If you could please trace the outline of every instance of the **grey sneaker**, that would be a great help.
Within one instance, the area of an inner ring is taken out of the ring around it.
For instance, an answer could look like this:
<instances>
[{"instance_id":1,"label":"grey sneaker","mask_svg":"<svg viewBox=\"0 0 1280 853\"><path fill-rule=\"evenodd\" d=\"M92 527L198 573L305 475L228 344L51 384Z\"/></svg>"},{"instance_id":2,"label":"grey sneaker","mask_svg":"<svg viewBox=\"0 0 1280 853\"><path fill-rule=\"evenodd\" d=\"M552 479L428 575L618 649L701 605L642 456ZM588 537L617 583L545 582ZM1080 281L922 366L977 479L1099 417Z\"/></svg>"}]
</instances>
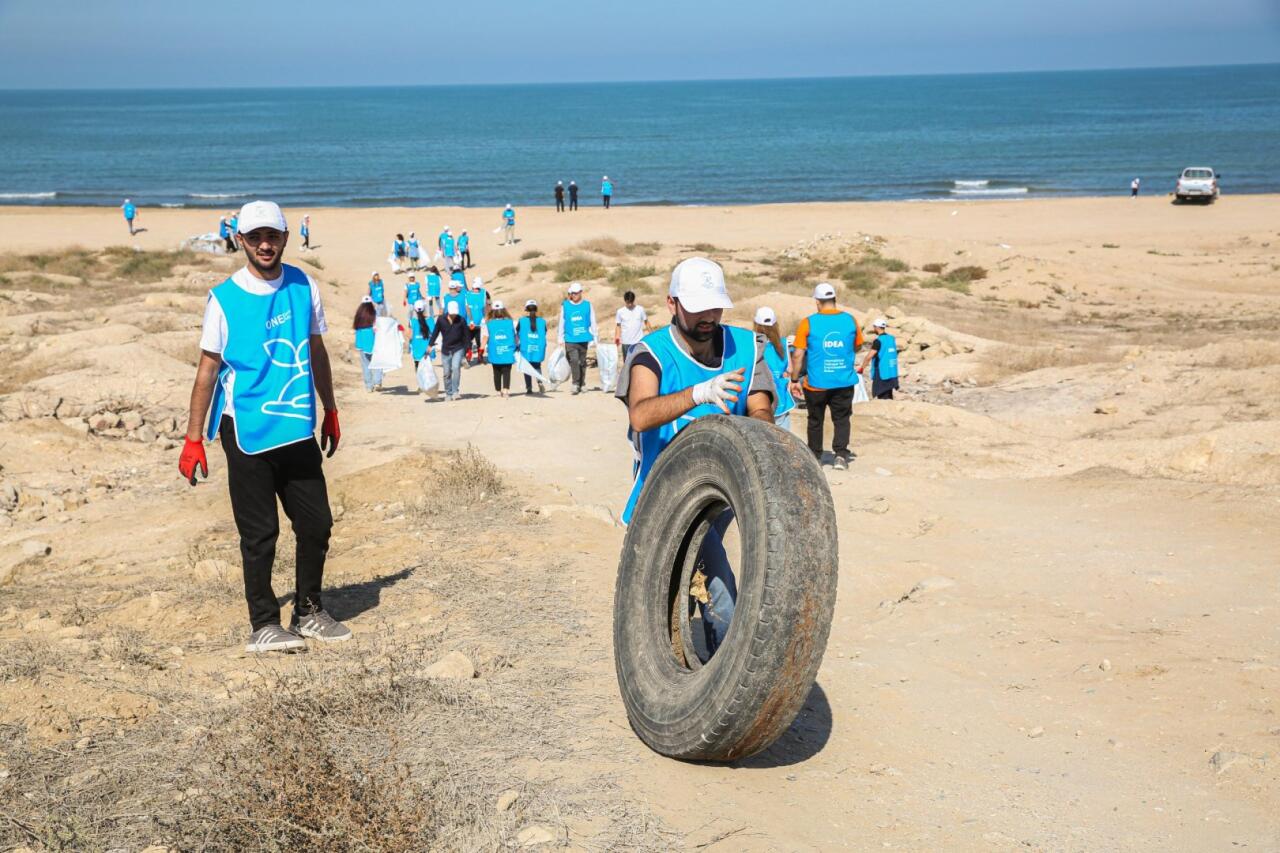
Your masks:
<instances>
[{"instance_id":1,"label":"grey sneaker","mask_svg":"<svg viewBox=\"0 0 1280 853\"><path fill-rule=\"evenodd\" d=\"M271 624L262 627L253 632L245 648L246 652L252 653L275 652L289 652L305 649L306 645L303 639L295 634L287 631L277 624Z\"/></svg>"},{"instance_id":2,"label":"grey sneaker","mask_svg":"<svg viewBox=\"0 0 1280 853\"><path fill-rule=\"evenodd\" d=\"M290 627L303 637L328 642L339 642L349 640L352 636L351 630L343 624L333 618L323 610L319 610L312 613L300 616L295 615Z\"/></svg>"},{"instance_id":3,"label":"grey sneaker","mask_svg":"<svg viewBox=\"0 0 1280 853\"><path fill-rule=\"evenodd\" d=\"M848 469L848 458L841 455L835 457L834 461L832 466L834 470L838 470L843 471Z\"/></svg>"}]
</instances>

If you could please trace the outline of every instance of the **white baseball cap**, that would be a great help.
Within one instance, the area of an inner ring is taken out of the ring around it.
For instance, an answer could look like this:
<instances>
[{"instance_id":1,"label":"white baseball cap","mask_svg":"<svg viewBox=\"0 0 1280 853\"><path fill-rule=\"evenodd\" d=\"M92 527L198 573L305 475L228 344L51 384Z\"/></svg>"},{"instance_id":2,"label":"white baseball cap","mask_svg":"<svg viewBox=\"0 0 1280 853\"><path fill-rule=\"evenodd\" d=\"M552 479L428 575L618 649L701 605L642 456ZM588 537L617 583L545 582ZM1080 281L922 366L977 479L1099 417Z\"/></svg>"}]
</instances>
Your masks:
<instances>
[{"instance_id":1,"label":"white baseball cap","mask_svg":"<svg viewBox=\"0 0 1280 853\"><path fill-rule=\"evenodd\" d=\"M418 312L422 312L426 310L426 302L421 299L417 299L413 304L413 309Z\"/></svg>"},{"instance_id":2,"label":"white baseball cap","mask_svg":"<svg viewBox=\"0 0 1280 853\"><path fill-rule=\"evenodd\" d=\"M481 276L477 276L472 280L472 284L478 289L483 283L483 279Z\"/></svg>"},{"instance_id":3,"label":"white baseball cap","mask_svg":"<svg viewBox=\"0 0 1280 853\"><path fill-rule=\"evenodd\" d=\"M602 177L602 180L608 180L608 176L606 175Z\"/></svg>"},{"instance_id":4,"label":"white baseball cap","mask_svg":"<svg viewBox=\"0 0 1280 853\"><path fill-rule=\"evenodd\" d=\"M673 269L669 289L669 296L678 300L685 310L695 313L713 309L732 309L733 304L728 294L723 272L719 264L706 258L695 257L683 260Z\"/></svg>"},{"instance_id":5,"label":"white baseball cap","mask_svg":"<svg viewBox=\"0 0 1280 853\"><path fill-rule=\"evenodd\" d=\"M754 322L762 326L774 326L777 322L777 318L773 309L767 306L761 306L756 311L754 317Z\"/></svg>"},{"instance_id":6,"label":"white baseball cap","mask_svg":"<svg viewBox=\"0 0 1280 853\"><path fill-rule=\"evenodd\" d=\"M526 301L524 308L537 307L538 303L535 299L530 299Z\"/></svg>"},{"instance_id":7,"label":"white baseball cap","mask_svg":"<svg viewBox=\"0 0 1280 853\"><path fill-rule=\"evenodd\" d=\"M874 319L873 326L877 328L887 328L887 320L882 317Z\"/></svg>"},{"instance_id":8,"label":"white baseball cap","mask_svg":"<svg viewBox=\"0 0 1280 853\"><path fill-rule=\"evenodd\" d=\"M573 294L576 293L582 293L583 289L581 284L577 282L572 282L567 289L567 293Z\"/></svg>"},{"instance_id":9,"label":"white baseball cap","mask_svg":"<svg viewBox=\"0 0 1280 853\"><path fill-rule=\"evenodd\" d=\"M828 283L824 282L818 284L813 291L813 298L820 300L827 300L836 298L836 292L833 286Z\"/></svg>"},{"instance_id":10,"label":"white baseball cap","mask_svg":"<svg viewBox=\"0 0 1280 853\"><path fill-rule=\"evenodd\" d=\"M496 311L505 309L504 303L500 300L496 300L491 303L491 310Z\"/></svg>"},{"instance_id":11,"label":"white baseball cap","mask_svg":"<svg viewBox=\"0 0 1280 853\"><path fill-rule=\"evenodd\" d=\"M372 304L373 301L370 295L366 295L361 298L361 304Z\"/></svg>"},{"instance_id":12,"label":"white baseball cap","mask_svg":"<svg viewBox=\"0 0 1280 853\"><path fill-rule=\"evenodd\" d=\"M279 206L275 202L257 200L247 203L240 209L238 216L237 231L242 234L246 234L258 228L266 227L282 232L287 232L288 228L284 215Z\"/></svg>"},{"instance_id":13,"label":"white baseball cap","mask_svg":"<svg viewBox=\"0 0 1280 853\"><path fill-rule=\"evenodd\" d=\"M377 270L373 270L375 271L371 271L371 276L376 276L379 274Z\"/></svg>"},{"instance_id":14,"label":"white baseball cap","mask_svg":"<svg viewBox=\"0 0 1280 853\"><path fill-rule=\"evenodd\" d=\"M460 289L462 284L455 279L450 279L449 286L448 284L449 289Z\"/></svg>"},{"instance_id":15,"label":"white baseball cap","mask_svg":"<svg viewBox=\"0 0 1280 853\"><path fill-rule=\"evenodd\" d=\"M411 231L409 235L410 238L415 238L416 236L415 232L413 232Z\"/></svg>"},{"instance_id":16,"label":"white baseball cap","mask_svg":"<svg viewBox=\"0 0 1280 853\"><path fill-rule=\"evenodd\" d=\"M505 208L509 210L513 208L512 207L511 204L507 204Z\"/></svg>"},{"instance_id":17,"label":"white baseball cap","mask_svg":"<svg viewBox=\"0 0 1280 853\"><path fill-rule=\"evenodd\" d=\"M459 313L459 307L457 302L450 302L447 307L447 313L456 317Z\"/></svg>"},{"instance_id":18,"label":"white baseball cap","mask_svg":"<svg viewBox=\"0 0 1280 853\"><path fill-rule=\"evenodd\" d=\"M444 226L443 230L446 234L450 232L450 228L447 224L446 226Z\"/></svg>"}]
</instances>

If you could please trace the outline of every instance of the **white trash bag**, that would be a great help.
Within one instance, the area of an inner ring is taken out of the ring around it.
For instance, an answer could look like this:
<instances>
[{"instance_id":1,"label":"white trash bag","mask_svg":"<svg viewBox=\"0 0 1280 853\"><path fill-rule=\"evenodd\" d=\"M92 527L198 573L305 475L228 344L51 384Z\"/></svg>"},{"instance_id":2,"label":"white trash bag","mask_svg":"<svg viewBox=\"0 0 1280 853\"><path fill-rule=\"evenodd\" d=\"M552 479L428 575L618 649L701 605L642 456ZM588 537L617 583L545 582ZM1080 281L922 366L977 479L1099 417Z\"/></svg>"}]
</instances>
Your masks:
<instances>
[{"instance_id":1,"label":"white trash bag","mask_svg":"<svg viewBox=\"0 0 1280 853\"><path fill-rule=\"evenodd\" d=\"M518 351L515 356L515 366L518 372L544 385L552 384L548 377L543 373L533 367L532 363L527 360Z\"/></svg>"},{"instance_id":2,"label":"white trash bag","mask_svg":"<svg viewBox=\"0 0 1280 853\"><path fill-rule=\"evenodd\" d=\"M403 364L403 336L398 327L398 321L393 317L386 316L376 318L374 327L375 335L374 345L369 368L386 372L400 369Z\"/></svg>"},{"instance_id":3,"label":"white trash bag","mask_svg":"<svg viewBox=\"0 0 1280 853\"><path fill-rule=\"evenodd\" d=\"M611 394L616 390L619 372L619 358L616 346L609 344L597 347L596 353L600 379L601 390Z\"/></svg>"},{"instance_id":4,"label":"white trash bag","mask_svg":"<svg viewBox=\"0 0 1280 853\"><path fill-rule=\"evenodd\" d=\"M439 387L439 380L432 361L429 355L420 360L416 375L417 383L420 390L428 393L435 392Z\"/></svg>"},{"instance_id":5,"label":"white trash bag","mask_svg":"<svg viewBox=\"0 0 1280 853\"><path fill-rule=\"evenodd\" d=\"M869 401L869 396L867 390L867 380L858 376L858 381L854 388L852 404L855 405Z\"/></svg>"},{"instance_id":6,"label":"white trash bag","mask_svg":"<svg viewBox=\"0 0 1280 853\"><path fill-rule=\"evenodd\" d=\"M544 369L552 384L558 384L570 379L570 367L563 346L559 346L553 352L548 362L544 363Z\"/></svg>"}]
</instances>

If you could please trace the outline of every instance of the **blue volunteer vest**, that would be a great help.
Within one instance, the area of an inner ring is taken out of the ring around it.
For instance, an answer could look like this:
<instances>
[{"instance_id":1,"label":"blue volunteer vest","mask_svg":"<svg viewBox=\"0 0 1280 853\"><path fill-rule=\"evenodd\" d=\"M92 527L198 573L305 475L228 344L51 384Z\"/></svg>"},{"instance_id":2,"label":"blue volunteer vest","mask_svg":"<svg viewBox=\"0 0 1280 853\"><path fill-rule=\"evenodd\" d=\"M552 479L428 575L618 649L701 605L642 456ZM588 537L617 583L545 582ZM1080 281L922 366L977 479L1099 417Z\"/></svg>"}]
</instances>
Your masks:
<instances>
[{"instance_id":1,"label":"blue volunteer vest","mask_svg":"<svg viewBox=\"0 0 1280 853\"><path fill-rule=\"evenodd\" d=\"M393 242L393 252L396 257L405 255L405 243L401 241L397 240Z\"/></svg>"},{"instance_id":2,"label":"blue volunteer vest","mask_svg":"<svg viewBox=\"0 0 1280 853\"><path fill-rule=\"evenodd\" d=\"M466 316L465 305L464 301L461 295L451 293L444 297L443 306L444 313L449 313L449 304L457 304L459 316L465 320Z\"/></svg>"},{"instance_id":3,"label":"blue volunteer vest","mask_svg":"<svg viewBox=\"0 0 1280 853\"><path fill-rule=\"evenodd\" d=\"M369 283L369 294L372 300L376 303L384 303L384 283L371 280Z\"/></svg>"},{"instance_id":4,"label":"blue volunteer vest","mask_svg":"<svg viewBox=\"0 0 1280 853\"><path fill-rule=\"evenodd\" d=\"M513 210L504 210L503 216L505 221L507 225L513 225L515 222L515 215Z\"/></svg>"},{"instance_id":5,"label":"blue volunteer vest","mask_svg":"<svg viewBox=\"0 0 1280 853\"><path fill-rule=\"evenodd\" d=\"M488 339L487 357L491 364L504 365L514 364L515 359L516 346L515 337L515 326L513 320L508 318L497 318L487 321Z\"/></svg>"},{"instance_id":6,"label":"blue volunteer vest","mask_svg":"<svg viewBox=\"0 0 1280 853\"><path fill-rule=\"evenodd\" d=\"M875 361L876 369L874 378L882 380L890 380L898 377L898 352L895 338L891 334L883 333L878 336L879 348Z\"/></svg>"},{"instance_id":7,"label":"blue volunteer vest","mask_svg":"<svg viewBox=\"0 0 1280 853\"><path fill-rule=\"evenodd\" d=\"M406 298L411 309L415 302L422 298L421 287L418 282L409 282L405 284L406 294Z\"/></svg>"},{"instance_id":8,"label":"blue volunteer vest","mask_svg":"<svg viewBox=\"0 0 1280 853\"><path fill-rule=\"evenodd\" d=\"M816 313L808 318L809 326L808 338L804 343L806 350L807 382L813 388L822 390L855 386L858 382L855 365L855 343L857 335L857 321L845 311L831 314Z\"/></svg>"},{"instance_id":9,"label":"blue volunteer vest","mask_svg":"<svg viewBox=\"0 0 1280 853\"><path fill-rule=\"evenodd\" d=\"M540 317L536 321L536 325L530 323L530 319L527 315L519 320L519 352L528 361L532 363L541 363L545 358L547 345L546 328L546 320Z\"/></svg>"},{"instance_id":10,"label":"blue volunteer vest","mask_svg":"<svg viewBox=\"0 0 1280 853\"><path fill-rule=\"evenodd\" d=\"M739 369L745 370L746 382L737 402L731 405L730 412L736 415L746 415L750 383L756 359L755 336L752 331L732 326L721 326L724 337L723 357L720 367L707 367L698 362L676 343L674 336L678 333L673 325L648 334L638 345L653 354L662 370L658 395L675 393L721 374ZM715 405L700 404L675 421L631 436L637 452L635 481L622 515L622 523L629 523L646 478L661 451L669 444L680 430L702 416L722 413Z\"/></svg>"},{"instance_id":11,"label":"blue volunteer vest","mask_svg":"<svg viewBox=\"0 0 1280 853\"><path fill-rule=\"evenodd\" d=\"M131 204L125 205L123 210L125 218L130 220L134 218L136 212L135 207Z\"/></svg>"},{"instance_id":12,"label":"blue volunteer vest","mask_svg":"<svg viewBox=\"0 0 1280 853\"><path fill-rule=\"evenodd\" d=\"M411 354L414 361L420 361L427 352L429 336L434 330L434 324L430 318L426 318L425 315L419 315L415 312L411 312L408 322L411 336L410 343ZM421 330L420 317L427 322L427 336L424 337Z\"/></svg>"},{"instance_id":13,"label":"blue volunteer vest","mask_svg":"<svg viewBox=\"0 0 1280 853\"><path fill-rule=\"evenodd\" d=\"M409 256L415 258L419 257L420 252L419 243L416 239L408 241L408 250Z\"/></svg>"},{"instance_id":14,"label":"blue volunteer vest","mask_svg":"<svg viewBox=\"0 0 1280 853\"><path fill-rule=\"evenodd\" d=\"M583 343L590 342L594 337L590 322L591 318L591 304L585 300L579 303L575 304L566 299L563 303L562 307L564 328L563 333L564 340L569 343Z\"/></svg>"},{"instance_id":15,"label":"blue volunteer vest","mask_svg":"<svg viewBox=\"0 0 1280 853\"><path fill-rule=\"evenodd\" d=\"M454 239L450 236L445 236L443 240L441 248L445 257L450 257L454 254L455 248Z\"/></svg>"},{"instance_id":16,"label":"blue volunteer vest","mask_svg":"<svg viewBox=\"0 0 1280 853\"><path fill-rule=\"evenodd\" d=\"M451 280L457 281L465 289L466 281L465 274L460 270L456 270L450 274Z\"/></svg>"},{"instance_id":17,"label":"blue volunteer vest","mask_svg":"<svg viewBox=\"0 0 1280 853\"><path fill-rule=\"evenodd\" d=\"M229 232L228 227L226 220L220 220L219 231L219 236L224 239L229 236Z\"/></svg>"},{"instance_id":18,"label":"blue volunteer vest","mask_svg":"<svg viewBox=\"0 0 1280 853\"><path fill-rule=\"evenodd\" d=\"M430 273L427 277L427 291L428 297L437 298L441 295L441 279L439 275Z\"/></svg>"},{"instance_id":19,"label":"blue volunteer vest","mask_svg":"<svg viewBox=\"0 0 1280 853\"><path fill-rule=\"evenodd\" d=\"M458 239L457 243L459 251L465 252L469 246L469 235L463 234Z\"/></svg>"},{"instance_id":20,"label":"blue volunteer vest","mask_svg":"<svg viewBox=\"0 0 1280 853\"><path fill-rule=\"evenodd\" d=\"M785 355L779 355L775 347L770 343L766 344L764 351L764 358L773 375L776 395L775 418L780 417L793 409L796 403L788 389L788 380L783 379L783 375L790 367L790 346L784 342Z\"/></svg>"},{"instance_id":21,"label":"blue volunteer vest","mask_svg":"<svg viewBox=\"0 0 1280 853\"><path fill-rule=\"evenodd\" d=\"M237 445L246 454L256 454L313 437L315 426L315 396L310 364L311 289L305 272L284 264L282 285L271 295L250 294L229 279L212 289L210 297L216 300L226 316L228 334L206 435L211 442L216 436L226 404L226 391L230 385Z\"/></svg>"},{"instance_id":22,"label":"blue volunteer vest","mask_svg":"<svg viewBox=\"0 0 1280 853\"><path fill-rule=\"evenodd\" d=\"M608 196L612 195L613 187L611 182L604 182L602 185L602 195Z\"/></svg>"},{"instance_id":23,"label":"blue volunteer vest","mask_svg":"<svg viewBox=\"0 0 1280 853\"><path fill-rule=\"evenodd\" d=\"M481 324L484 320L485 303L488 295L484 289L466 291L464 298L468 322L477 325Z\"/></svg>"},{"instance_id":24,"label":"blue volunteer vest","mask_svg":"<svg viewBox=\"0 0 1280 853\"><path fill-rule=\"evenodd\" d=\"M355 330L355 347L360 351L366 353L372 353L374 345L375 335L374 328L371 326Z\"/></svg>"}]
</instances>

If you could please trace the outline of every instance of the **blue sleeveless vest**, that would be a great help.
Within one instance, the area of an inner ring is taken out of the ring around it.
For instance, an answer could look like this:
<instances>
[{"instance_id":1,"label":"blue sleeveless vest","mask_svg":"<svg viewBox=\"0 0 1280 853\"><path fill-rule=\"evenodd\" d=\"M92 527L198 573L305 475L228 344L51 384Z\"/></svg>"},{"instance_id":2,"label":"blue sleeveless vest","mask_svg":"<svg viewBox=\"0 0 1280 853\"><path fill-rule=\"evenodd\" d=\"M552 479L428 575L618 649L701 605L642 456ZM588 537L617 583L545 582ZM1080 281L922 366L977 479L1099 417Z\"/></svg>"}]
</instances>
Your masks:
<instances>
[{"instance_id":1,"label":"blue sleeveless vest","mask_svg":"<svg viewBox=\"0 0 1280 853\"><path fill-rule=\"evenodd\" d=\"M408 321L408 325L410 333L410 346L412 358L416 361L420 361L427 352L429 336L434 330L433 320L424 316L421 318L427 322L427 338L422 335L418 312L411 312Z\"/></svg>"},{"instance_id":2,"label":"blue sleeveless vest","mask_svg":"<svg viewBox=\"0 0 1280 853\"><path fill-rule=\"evenodd\" d=\"M446 258L451 258L455 251L455 245L454 240L450 235L443 238L442 246L443 254Z\"/></svg>"},{"instance_id":3,"label":"blue sleeveless vest","mask_svg":"<svg viewBox=\"0 0 1280 853\"><path fill-rule=\"evenodd\" d=\"M282 285L271 295L249 294L229 278L210 292L227 317L228 335L206 435L211 442L216 436L226 404L226 389L230 384L238 447L247 454L256 454L311 438L315 428L315 396L310 364L311 292L305 272L284 264Z\"/></svg>"},{"instance_id":4,"label":"blue sleeveless vest","mask_svg":"<svg viewBox=\"0 0 1280 853\"><path fill-rule=\"evenodd\" d=\"M448 314L449 305L453 303L457 304L459 316L465 321L467 317L465 303L462 296L450 293L444 297L443 306L444 313Z\"/></svg>"},{"instance_id":5,"label":"blue sleeveless vest","mask_svg":"<svg viewBox=\"0 0 1280 853\"><path fill-rule=\"evenodd\" d=\"M566 299L563 303L563 314L565 327L563 331L564 340L569 343L586 343L593 340L593 330L590 325L591 313L591 304L585 300L575 304Z\"/></svg>"},{"instance_id":6,"label":"blue sleeveless vest","mask_svg":"<svg viewBox=\"0 0 1280 853\"><path fill-rule=\"evenodd\" d=\"M765 360L773 375L775 387L776 404L774 418L780 417L793 409L796 404L788 388L788 381L783 379L783 375L790 367L790 357L791 347L783 342L786 355L779 355L772 343L765 343L764 356Z\"/></svg>"},{"instance_id":7,"label":"blue sleeveless vest","mask_svg":"<svg viewBox=\"0 0 1280 853\"><path fill-rule=\"evenodd\" d=\"M457 245L460 252L466 251L469 246L469 235L463 234L458 238Z\"/></svg>"},{"instance_id":8,"label":"blue sleeveless vest","mask_svg":"<svg viewBox=\"0 0 1280 853\"><path fill-rule=\"evenodd\" d=\"M384 303L384 283L380 282L371 281L369 283L369 294L374 303Z\"/></svg>"},{"instance_id":9,"label":"blue sleeveless vest","mask_svg":"<svg viewBox=\"0 0 1280 853\"><path fill-rule=\"evenodd\" d=\"M681 391L720 374L739 369L745 370L746 381L737 401L729 410L736 415L746 415L748 393L756 359L755 336L752 331L732 326L721 326L725 346L720 367L707 367L698 362L676 343L674 336L678 333L673 325L648 334L639 344L653 354L662 370L658 394L664 395ZM702 416L722 413L718 407L701 403L675 421L632 435L637 455L634 484L622 515L622 523L629 523L646 477L660 453L674 438L678 431Z\"/></svg>"},{"instance_id":10,"label":"blue sleeveless vest","mask_svg":"<svg viewBox=\"0 0 1280 853\"><path fill-rule=\"evenodd\" d=\"M855 343L857 335L857 321L845 311L832 314L813 314L808 318L809 332L807 341L802 342L806 349L807 380L812 389L827 389L851 387L858 383L855 362Z\"/></svg>"},{"instance_id":11,"label":"blue sleeveless vest","mask_svg":"<svg viewBox=\"0 0 1280 853\"><path fill-rule=\"evenodd\" d=\"M355 329L355 348L360 351L366 353L372 353L375 339L375 334L373 326Z\"/></svg>"},{"instance_id":12,"label":"blue sleeveless vest","mask_svg":"<svg viewBox=\"0 0 1280 853\"><path fill-rule=\"evenodd\" d=\"M515 328L513 320L506 318L496 318L487 321L488 337L487 357L491 364L505 365L514 363L516 350L515 343Z\"/></svg>"},{"instance_id":13,"label":"blue sleeveless vest","mask_svg":"<svg viewBox=\"0 0 1280 853\"><path fill-rule=\"evenodd\" d=\"M410 257L416 258L419 257L420 252L419 243L416 239L408 240L408 250Z\"/></svg>"},{"instance_id":14,"label":"blue sleeveless vest","mask_svg":"<svg viewBox=\"0 0 1280 853\"><path fill-rule=\"evenodd\" d=\"M894 336L890 334L884 333L878 336L879 349L875 359L876 370L874 378L882 380L890 380L898 377L898 353Z\"/></svg>"},{"instance_id":15,"label":"blue sleeveless vest","mask_svg":"<svg viewBox=\"0 0 1280 853\"><path fill-rule=\"evenodd\" d=\"M429 297L439 297L441 294L441 279L439 275L430 273L427 277L427 292Z\"/></svg>"},{"instance_id":16,"label":"blue sleeveless vest","mask_svg":"<svg viewBox=\"0 0 1280 853\"><path fill-rule=\"evenodd\" d=\"M485 305L488 293L483 289L479 290L469 290L464 293L464 300L466 312L466 317L469 323L479 325L484 322Z\"/></svg>"},{"instance_id":17,"label":"blue sleeveless vest","mask_svg":"<svg viewBox=\"0 0 1280 853\"><path fill-rule=\"evenodd\" d=\"M528 315L519 320L519 346L520 354L528 361L532 363L540 363L545 359L547 346L546 325L545 319L538 317L536 323L536 328L532 327Z\"/></svg>"},{"instance_id":18,"label":"blue sleeveless vest","mask_svg":"<svg viewBox=\"0 0 1280 853\"><path fill-rule=\"evenodd\" d=\"M414 303L422 298L421 288L419 282L410 282L405 284L406 292L406 299L411 310Z\"/></svg>"}]
</instances>

